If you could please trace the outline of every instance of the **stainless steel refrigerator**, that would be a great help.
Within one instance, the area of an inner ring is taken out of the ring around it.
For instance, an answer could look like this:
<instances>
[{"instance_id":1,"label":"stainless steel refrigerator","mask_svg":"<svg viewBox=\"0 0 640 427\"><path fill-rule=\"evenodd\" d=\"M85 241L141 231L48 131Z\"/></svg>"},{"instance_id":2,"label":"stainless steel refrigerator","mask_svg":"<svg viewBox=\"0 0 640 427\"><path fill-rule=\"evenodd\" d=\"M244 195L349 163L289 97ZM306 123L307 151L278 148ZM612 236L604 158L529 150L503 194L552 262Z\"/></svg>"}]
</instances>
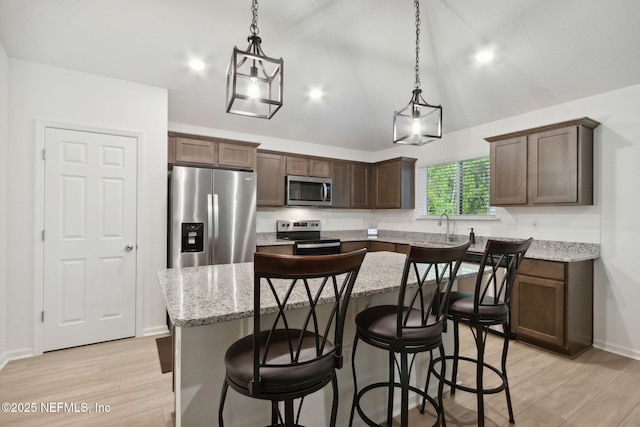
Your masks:
<instances>
[{"instance_id":1,"label":"stainless steel refrigerator","mask_svg":"<svg viewBox=\"0 0 640 427\"><path fill-rule=\"evenodd\" d=\"M169 197L168 266L175 268L206 265L248 262L252 261L256 246L256 177L256 173L176 166L169 174Z\"/></svg>"}]
</instances>

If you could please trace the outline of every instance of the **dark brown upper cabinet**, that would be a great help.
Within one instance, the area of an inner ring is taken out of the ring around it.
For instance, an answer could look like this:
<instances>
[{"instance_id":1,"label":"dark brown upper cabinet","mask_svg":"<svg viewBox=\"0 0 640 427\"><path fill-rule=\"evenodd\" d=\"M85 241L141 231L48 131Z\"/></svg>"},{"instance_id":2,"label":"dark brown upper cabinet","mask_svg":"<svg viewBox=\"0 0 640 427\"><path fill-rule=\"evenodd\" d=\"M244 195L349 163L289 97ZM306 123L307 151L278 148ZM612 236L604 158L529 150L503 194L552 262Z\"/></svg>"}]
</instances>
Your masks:
<instances>
[{"instance_id":1,"label":"dark brown upper cabinet","mask_svg":"<svg viewBox=\"0 0 640 427\"><path fill-rule=\"evenodd\" d=\"M373 208L380 209L411 209L415 208L415 167L416 159L410 158L402 157L376 163L372 169Z\"/></svg>"},{"instance_id":2,"label":"dark brown upper cabinet","mask_svg":"<svg viewBox=\"0 0 640 427\"><path fill-rule=\"evenodd\" d=\"M350 176L351 208L362 209L367 209L371 208L370 201L370 173L371 165L364 163L352 163L350 166ZM334 189L337 184L334 180L333 185Z\"/></svg>"},{"instance_id":3,"label":"dark brown upper cabinet","mask_svg":"<svg viewBox=\"0 0 640 427\"><path fill-rule=\"evenodd\" d=\"M257 206L284 206L285 200L285 185L286 157L280 154L260 151L257 154L257 165L256 169L257 179Z\"/></svg>"},{"instance_id":4,"label":"dark brown upper cabinet","mask_svg":"<svg viewBox=\"0 0 640 427\"><path fill-rule=\"evenodd\" d=\"M600 123L586 117L578 119L487 138L490 145L490 165L491 169L490 196L492 206L584 205L593 205L593 131Z\"/></svg>"},{"instance_id":5,"label":"dark brown upper cabinet","mask_svg":"<svg viewBox=\"0 0 640 427\"><path fill-rule=\"evenodd\" d=\"M332 207L337 208L347 208L351 207L351 163L347 161L341 161L337 160L332 162L332 179L334 184L332 186Z\"/></svg>"},{"instance_id":6,"label":"dark brown upper cabinet","mask_svg":"<svg viewBox=\"0 0 640 427\"><path fill-rule=\"evenodd\" d=\"M168 136L168 164L173 165L208 167L225 169L255 171L256 163L257 143L227 140L219 138L193 135L170 132Z\"/></svg>"}]
</instances>

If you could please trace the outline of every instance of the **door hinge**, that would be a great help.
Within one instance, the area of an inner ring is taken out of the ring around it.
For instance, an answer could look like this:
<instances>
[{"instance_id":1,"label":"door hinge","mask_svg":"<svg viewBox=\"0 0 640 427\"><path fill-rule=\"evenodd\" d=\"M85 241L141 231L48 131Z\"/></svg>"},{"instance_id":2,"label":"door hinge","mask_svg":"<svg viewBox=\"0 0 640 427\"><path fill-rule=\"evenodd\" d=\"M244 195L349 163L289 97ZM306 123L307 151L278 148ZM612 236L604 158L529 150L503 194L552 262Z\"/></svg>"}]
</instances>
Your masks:
<instances>
[{"instance_id":1,"label":"door hinge","mask_svg":"<svg viewBox=\"0 0 640 427\"><path fill-rule=\"evenodd\" d=\"M42 241L45 241L45 231L43 228L41 235Z\"/></svg>"},{"instance_id":2,"label":"door hinge","mask_svg":"<svg viewBox=\"0 0 640 427\"><path fill-rule=\"evenodd\" d=\"M46 149L42 149L42 160L46 160Z\"/></svg>"},{"instance_id":3,"label":"door hinge","mask_svg":"<svg viewBox=\"0 0 640 427\"><path fill-rule=\"evenodd\" d=\"M41 311L41 322L44 322L44 311Z\"/></svg>"}]
</instances>

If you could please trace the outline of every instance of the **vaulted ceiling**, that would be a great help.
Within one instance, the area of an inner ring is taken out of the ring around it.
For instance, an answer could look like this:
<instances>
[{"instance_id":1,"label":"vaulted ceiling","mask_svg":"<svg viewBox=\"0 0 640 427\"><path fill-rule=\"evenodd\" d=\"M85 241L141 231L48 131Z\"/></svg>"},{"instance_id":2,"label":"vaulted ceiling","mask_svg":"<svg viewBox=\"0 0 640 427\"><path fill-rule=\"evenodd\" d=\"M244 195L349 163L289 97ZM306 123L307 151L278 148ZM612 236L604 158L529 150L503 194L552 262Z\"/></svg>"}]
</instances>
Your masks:
<instances>
[{"instance_id":1,"label":"vaulted ceiling","mask_svg":"<svg viewBox=\"0 0 640 427\"><path fill-rule=\"evenodd\" d=\"M169 121L185 124L364 150L375 151L391 147L393 112L408 103L414 83L415 11L412 0L260 0L257 21L266 55L284 58L284 107L270 120L249 118L225 113L226 69L234 46L245 49L251 20L250 0L0 0L0 42L10 57L167 88L169 96ZM420 55L421 83L425 99L444 108L444 133L619 88L640 83L640 0L421 0L422 17ZM496 54L492 63L478 64L474 58L479 49L490 49ZM191 71L187 64L191 58L202 58L207 66L200 72ZM315 87L325 92L321 100L311 100L307 94Z\"/></svg>"}]
</instances>

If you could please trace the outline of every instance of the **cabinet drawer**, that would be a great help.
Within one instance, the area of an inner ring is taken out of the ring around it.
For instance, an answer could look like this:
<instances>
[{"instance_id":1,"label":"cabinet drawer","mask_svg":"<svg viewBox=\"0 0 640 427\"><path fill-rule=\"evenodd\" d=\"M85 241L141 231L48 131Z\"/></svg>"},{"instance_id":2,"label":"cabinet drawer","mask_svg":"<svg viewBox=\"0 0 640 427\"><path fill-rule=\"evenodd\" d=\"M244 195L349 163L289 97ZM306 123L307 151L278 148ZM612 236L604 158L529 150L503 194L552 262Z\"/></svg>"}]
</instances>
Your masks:
<instances>
[{"instance_id":1,"label":"cabinet drawer","mask_svg":"<svg viewBox=\"0 0 640 427\"><path fill-rule=\"evenodd\" d=\"M282 245L258 246L256 251L262 253L274 254L289 255L293 255L293 245L286 244Z\"/></svg>"},{"instance_id":2,"label":"cabinet drawer","mask_svg":"<svg viewBox=\"0 0 640 427\"><path fill-rule=\"evenodd\" d=\"M373 252L378 251L384 251L395 252L396 250L396 244L387 242L371 241L369 243L369 250Z\"/></svg>"},{"instance_id":3,"label":"cabinet drawer","mask_svg":"<svg viewBox=\"0 0 640 427\"><path fill-rule=\"evenodd\" d=\"M564 281L565 277L565 263L561 262L550 261L530 259L524 259L521 264L518 270L518 274L524 275L541 277Z\"/></svg>"}]
</instances>

